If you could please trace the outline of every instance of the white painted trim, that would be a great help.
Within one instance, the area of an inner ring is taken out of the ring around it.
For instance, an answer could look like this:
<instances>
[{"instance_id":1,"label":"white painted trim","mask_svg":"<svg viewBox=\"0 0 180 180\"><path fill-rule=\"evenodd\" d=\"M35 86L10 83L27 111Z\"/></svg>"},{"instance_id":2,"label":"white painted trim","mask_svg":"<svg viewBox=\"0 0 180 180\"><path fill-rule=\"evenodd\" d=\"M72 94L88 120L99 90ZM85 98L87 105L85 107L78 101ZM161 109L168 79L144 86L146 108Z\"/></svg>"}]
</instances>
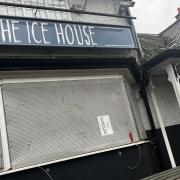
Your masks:
<instances>
[{"instance_id":1,"label":"white painted trim","mask_svg":"<svg viewBox=\"0 0 180 180\"><path fill-rule=\"evenodd\" d=\"M174 70L172 66L172 64L170 64L166 67L166 71L168 75L168 80L172 83L175 93L179 106L180 109L180 84L177 80L175 75Z\"/></svg>"},{"instance_id":2,"label":"white painted trim","mask_svg":"<svg viewBox=\"0 0 180 180\"><path fill-rule=\"evenodd\" d=\"M42 78L24 78L8 79L2 79L2 83L5 84L19 83L40 82L49 82L64 81L81 80L87 80L104 79L119 78L123 78L123 76L119 75L104 75L102 76L82 76L66 77L54 77L50 78L52 77Z\"/></svg>"},{"instance_id":3,"label":"white painted trim","mask_svg":"<svg viewBox=\"0 0 180 180\"><path fill-rule=\"evenodd\" d=\"M9 148L8 139L6 126L5 117L4 110L3 99L2 90L0 86L0 121L1 137L2 146L3 156L3 169L4 171L9 170L11 166L10 161Z\"/></svg>"},{"instance_id":4,"label":"white painted trim","mask_svg":"<svg viewBox=\"0 0 180 180\"><path fill-rule=\"evenodd\" d=\"M135 146L147 143L149 143L149 141L141 141L139 142L133 143L115 147L102 150L91 152L84 154L70 157L57 160L44 163L38 164L31 166L21 168L7 171L5 172L0 173L0 176L9 174L21 171L30 169L39 167L48 165L61 162L65 161L79 158L88 156L97 154L105 152L110 152L108 151L116 150L129 147Z\"/></svg>"},{"instance_id":5,"label":"white painted trim","mask_svg":"<svg viewBox=\"0 0 180 180\"><path fill-rule=\"evenodd\" d=\"M163 137L165 144L168 154L172 168L175 168L176 166L175 160L174 157L170 144L167 134L164 124L161 113L159 109L159 108L156 97L154 90L155 90L155 86L153 85L152 81L150 81L150 85L148 86L150 86L149 91L151 96L155 111L156 111L157 119L159 123L160 127Z\"/></svg>"}]
</instances>

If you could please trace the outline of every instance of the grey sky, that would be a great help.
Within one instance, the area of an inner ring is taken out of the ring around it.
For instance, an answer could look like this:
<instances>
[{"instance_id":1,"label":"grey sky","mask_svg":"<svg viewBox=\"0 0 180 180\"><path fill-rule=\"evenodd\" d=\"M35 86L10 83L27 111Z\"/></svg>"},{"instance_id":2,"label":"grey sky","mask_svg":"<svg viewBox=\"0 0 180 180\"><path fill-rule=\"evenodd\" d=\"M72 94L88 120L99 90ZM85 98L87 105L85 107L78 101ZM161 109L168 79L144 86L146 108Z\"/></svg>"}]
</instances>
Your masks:
<instances>
[{"instance_id":1,"label":"grey sky","mask_svg":"<svg viewBox=\"0 0 180 180\"><path fill-rule=\"evenodd\" d=\"M177 8L180 7L180 0L133 0L136 2L135 7L131 8L131 11L133 15L137 17L137 20L134 20L137 32L146 33L159 33L176 20L175 19L174 17L177 15Z\"/></svg>"}]
</instances>

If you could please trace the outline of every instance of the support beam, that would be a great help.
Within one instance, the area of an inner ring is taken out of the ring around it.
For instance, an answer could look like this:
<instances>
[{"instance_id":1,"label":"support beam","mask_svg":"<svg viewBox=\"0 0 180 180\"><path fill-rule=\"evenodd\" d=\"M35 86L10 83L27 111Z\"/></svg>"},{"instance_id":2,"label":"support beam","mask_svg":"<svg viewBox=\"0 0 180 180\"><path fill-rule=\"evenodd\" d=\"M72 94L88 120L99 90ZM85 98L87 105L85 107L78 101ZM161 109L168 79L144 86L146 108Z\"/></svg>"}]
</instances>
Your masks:
<instances>
[{"instance_id":1,"label":"support beam","mask_svg":"<svg viewBox=\"0 0 180 180\"><path fill-rule=\"evenodd\" d=\"M168 80L172 83L175 93L179 106L180 109L180 83L178 79L178 76L177 78L172 64L170 64L166 67L166 71L168 75Z\"/></svg>"},{"instance_id":2,"label":"support beam","mask_svg":"<svg viewBox=\"0 0 180 180\"><path fill-rule=\"evenodd\" d=\"M165 144L168 154L172 168L175 168L176 167L176 163L174 157L170 144L167 134L164 124L161 113L159 109L159 108L156 97L154 90L155 90L155 87L151 81L150 83L150 89L149 89L152 100L154 107L157 117L158 122L160 126L160 127L163 137Z\"/></svg>"},{"instance_id":3,"label":"support beam","mask_svg":"<svg viewBox=\"0 0 180 180\"><path fill-rule=\"evenodd\" d=\"M2 87L2 81L0 84L0 128L2 143L3 159L3 171L6 171L10 169L11 167L10 161L9 148L8 140L7 131L5 117L4 108L3 97L2 90L1 85Z\"/></svg>"}]
</instances>

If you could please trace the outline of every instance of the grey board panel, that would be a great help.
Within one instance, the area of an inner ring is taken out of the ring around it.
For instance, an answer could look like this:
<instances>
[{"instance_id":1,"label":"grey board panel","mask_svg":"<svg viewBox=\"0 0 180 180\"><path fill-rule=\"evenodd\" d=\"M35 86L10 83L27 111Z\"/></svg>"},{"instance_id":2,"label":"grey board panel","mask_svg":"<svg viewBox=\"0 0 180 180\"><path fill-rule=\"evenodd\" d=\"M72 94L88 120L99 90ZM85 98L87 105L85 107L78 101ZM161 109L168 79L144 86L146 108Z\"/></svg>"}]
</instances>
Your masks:
<instances>
[{"instance_id":1,"label":"grey board panel","mask_svg":"<svg viewBox=\"0 0 180 180\"><path fill-rule=\"evenodd\" d=\"M83 79L69 80L65 80L54 82L33 82L6 84L2 85L5 113L9 143L11 163L13 169L59 159L65 158L114 147L131 143L129 136L130 131L134 137L134 141L138 141L138 138L131 110L127 96L124 80L121 76L110 78ZM112 127L113 134L102 136L97 117L107 115L109 116Z\"/></svg>"}]
</instances>

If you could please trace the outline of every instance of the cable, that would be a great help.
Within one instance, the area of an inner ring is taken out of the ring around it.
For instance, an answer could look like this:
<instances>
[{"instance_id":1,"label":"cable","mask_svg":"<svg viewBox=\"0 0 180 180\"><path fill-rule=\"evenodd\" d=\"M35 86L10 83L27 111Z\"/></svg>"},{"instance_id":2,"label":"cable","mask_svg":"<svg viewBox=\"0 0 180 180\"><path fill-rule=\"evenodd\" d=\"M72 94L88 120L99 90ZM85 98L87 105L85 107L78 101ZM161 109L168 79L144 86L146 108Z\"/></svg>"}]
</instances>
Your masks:
<instances>
[{"instance_id":1,"label":"cable","mask_svg":"<svg viewBox=\"0 0 180 180\"><path fill-rule=\"evenodd\" d=\"M139 157L137 162L134 166L130 167L126 167L131 170L132 170L138 167L141 161L142 156L141 147L140 145L137 145L139 150Z\"/></svg>"},{"instance_id":2,"label":"cable","mask_svg":"<svg viewBox=\"0 0 180 180\"><path fill-rule=\"evenodd\" d=\"M50 174L44 169L42 167L38 167L49 177L50 180L54 180Z\"/></svg>"},{"instance_id":3,"label":"cable","mask_svg":"<svg viewBox=\"0 0 180 180\"><path fill-rule=\"evenodd\" d=\"M34 13L35 19L37 17L37 13L39 10L40 9L36 9L36 11Z\"/></svg>"}]
</instances>

